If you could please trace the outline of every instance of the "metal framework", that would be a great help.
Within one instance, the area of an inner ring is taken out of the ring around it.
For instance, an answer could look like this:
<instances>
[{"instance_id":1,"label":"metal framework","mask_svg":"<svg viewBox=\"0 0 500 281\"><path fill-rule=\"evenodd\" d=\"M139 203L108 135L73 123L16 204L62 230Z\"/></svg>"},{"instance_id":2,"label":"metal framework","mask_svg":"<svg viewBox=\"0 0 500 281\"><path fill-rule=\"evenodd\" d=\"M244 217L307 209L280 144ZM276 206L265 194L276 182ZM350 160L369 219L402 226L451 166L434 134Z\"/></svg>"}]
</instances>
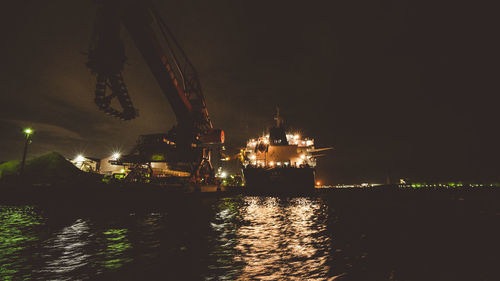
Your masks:
<instances>
[{"instance_id":1,"label":"metal framework","mask_svg":"<svg viewBox=\"0 0 500 281\"><path fill-rule=\"evenodd\" d=\"M224 133L220 130L214 129L208 114L204 96L196 70L159 14L150 1L132 0L99 0L92 43L89 49L87 65L96 76L95 102L99 109L112 116L125 120L135 119L138 115L138 110L134 107L123 79L122 72L126 59L123 42L120 37L121 25L127 30L157 81L162 91L169 101L176 116L177 124L167 134L146 136L141 137L127 160L134 165L145 165L152 160L152 155L161 154L169 165L189 167L188 169L196 179L205 178L208 170L209 177L213 177L213 170L210 160L210 152L206 144L224 142ZM117 99L122 109L111 107L113 99Z\"/></svg>"}]
</instances>

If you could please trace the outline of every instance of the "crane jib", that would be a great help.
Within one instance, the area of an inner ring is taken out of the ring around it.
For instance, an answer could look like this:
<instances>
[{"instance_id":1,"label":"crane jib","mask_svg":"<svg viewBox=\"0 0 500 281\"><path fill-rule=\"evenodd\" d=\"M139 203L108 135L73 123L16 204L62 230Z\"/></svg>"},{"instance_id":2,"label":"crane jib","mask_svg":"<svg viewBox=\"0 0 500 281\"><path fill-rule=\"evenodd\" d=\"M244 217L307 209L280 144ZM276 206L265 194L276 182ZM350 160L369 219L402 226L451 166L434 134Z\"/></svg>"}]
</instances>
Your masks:
<instances>
[{"instance_id":1,"label":"crane jib","mask_svg":"<svg viewBox=\"0 0 500 281\"><path fill-rule=\"evenodd\" d=\"M123 79L122 73L126 59L124 51L125 47L120 37L121 25L127 30L135 46L143 58L162 92L168 100L177 119L177 124L166 134L142 136L130 154L125 156L132 170L127 178L131 180L150 180L147 175L151 175L151 171L144 170L144 165L159 160L158 156L170 166L193 175L194 182L214 182L214 171L210 161L210 144L224 144L224 131L214 128L209 116L200 82L196 70L159 14L150 1L136 0L100 0L96 20L93 45L89 48L89 60L87 65L97 77L97 84L95 94L95 102L99 108L108 114L129 121L137 116L137 109L134 108ZM121 107L121 111L112 107L115 98Z\"/></svg>"},{"instance_id":2,"label":"crane jib","mask_svg":"<svg viewBox=\"0 0 500 281\"><path fill-rule=\"evenodd\" d=\"M167 58L164 56L162 56L161 59L162 62L170 76L177 90L177 92L179 96L190 113L191 111L192 113L192 107L191 103L188 99L185 92L179 84L172 69L172 68L168 62Z\"/></svg>"}]
</instances>

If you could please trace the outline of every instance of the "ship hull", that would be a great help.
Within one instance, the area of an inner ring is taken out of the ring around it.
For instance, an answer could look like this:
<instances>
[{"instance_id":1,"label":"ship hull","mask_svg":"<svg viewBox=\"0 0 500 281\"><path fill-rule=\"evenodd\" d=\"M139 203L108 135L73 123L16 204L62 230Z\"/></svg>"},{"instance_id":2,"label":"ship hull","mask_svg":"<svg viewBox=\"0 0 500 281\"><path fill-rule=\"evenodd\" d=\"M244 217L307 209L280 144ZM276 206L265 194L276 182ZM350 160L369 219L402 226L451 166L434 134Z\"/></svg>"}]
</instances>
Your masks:
<instances>
[{"instance_id":1,"label":"ship hull","mask_svg":"<svg viewBox=\"0 0 500 281\"><path fill-rule=\"evenodd\" d=\"M314 168L306 167L299 168L289 167L272 168L252 167L243 168L243 173L245 181L245 190L249 192L268 193L297 193L310 192L314 190L315 178L315 172Z\"/></svg>"}]
</instances>

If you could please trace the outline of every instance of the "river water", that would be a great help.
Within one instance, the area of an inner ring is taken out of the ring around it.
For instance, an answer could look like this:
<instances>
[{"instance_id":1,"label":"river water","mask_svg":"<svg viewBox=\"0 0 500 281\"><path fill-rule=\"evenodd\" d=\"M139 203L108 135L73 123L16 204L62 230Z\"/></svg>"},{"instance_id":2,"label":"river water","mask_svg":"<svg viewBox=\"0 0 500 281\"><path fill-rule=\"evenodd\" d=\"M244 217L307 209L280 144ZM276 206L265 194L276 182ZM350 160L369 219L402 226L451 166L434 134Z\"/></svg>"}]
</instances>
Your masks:
<instances>
[{"instance_id":1,"label":"river water","mask_svg":"<svg viewBox=\"0 0 500 281\"><path fill-rule=\"evenodd\" d=\"M498 280L498 249L499 225L498 192L478 195L471 193L398 193L324 192L311 197L217 196L201 196L166 199L162 206L114 206L59 207L56 203L37 205L0 205L0 280L7 280L444 280Z\"/></svg>"}]
</instances>

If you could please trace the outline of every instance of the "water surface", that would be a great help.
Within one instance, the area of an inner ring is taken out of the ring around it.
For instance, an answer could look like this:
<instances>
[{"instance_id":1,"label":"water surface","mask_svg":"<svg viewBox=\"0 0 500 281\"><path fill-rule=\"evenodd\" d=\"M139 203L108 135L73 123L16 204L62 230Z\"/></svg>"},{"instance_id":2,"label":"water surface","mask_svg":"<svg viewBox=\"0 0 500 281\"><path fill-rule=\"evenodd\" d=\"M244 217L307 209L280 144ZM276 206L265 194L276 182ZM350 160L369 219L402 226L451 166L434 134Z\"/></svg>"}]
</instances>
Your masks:
<instances>
[{"instance_id":1,"label":"water surface","mask_svg":"<svg viewBox=\"0 0 500 281\"><path fill-rule=\"evenodd\" d=\"M496 196L432 193L371 193L327 192L313 197L219 196L168 198L162 206L113 206L59 207L55 204L29 205L0 205L0 280L32 279L37 280L86 280L91 279L114 280L498 280L495 268L498 260L498 201Z\"/></svg>"}]
</instances>

